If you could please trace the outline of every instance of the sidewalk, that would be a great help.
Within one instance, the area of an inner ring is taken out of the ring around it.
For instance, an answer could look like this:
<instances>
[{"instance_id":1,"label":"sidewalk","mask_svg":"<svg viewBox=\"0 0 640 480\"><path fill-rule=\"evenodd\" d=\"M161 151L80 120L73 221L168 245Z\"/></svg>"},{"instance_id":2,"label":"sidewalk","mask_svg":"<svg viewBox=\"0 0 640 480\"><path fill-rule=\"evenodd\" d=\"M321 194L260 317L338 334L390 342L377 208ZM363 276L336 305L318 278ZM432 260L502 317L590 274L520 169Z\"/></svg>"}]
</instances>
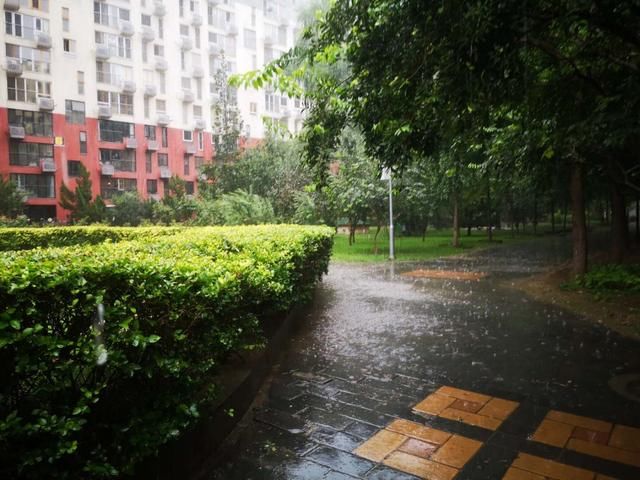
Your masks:
<instances>
[{"instance_id":1,"label":"sidewalk","mask_svg":"<svg viewBox=\"0 0 640 480\"><path fill-rule=\"evenodd\" d=\"M452 479L550 479L630 480L640 478L640 404L613 391L607 384L615 376L640 372L640 345L550 306L530 300L514 290L499 288L498 283L537 271L565 251L549 249L549 244L539 242L429 264L388 266L333 265L318 292L315 304L290 344L254 412L236 432L235 444L228 444L222 463L204 478L211 479ZM485 272L485 278L466 280L403 275L419 269Z\"/></svg>"}]
</instances>

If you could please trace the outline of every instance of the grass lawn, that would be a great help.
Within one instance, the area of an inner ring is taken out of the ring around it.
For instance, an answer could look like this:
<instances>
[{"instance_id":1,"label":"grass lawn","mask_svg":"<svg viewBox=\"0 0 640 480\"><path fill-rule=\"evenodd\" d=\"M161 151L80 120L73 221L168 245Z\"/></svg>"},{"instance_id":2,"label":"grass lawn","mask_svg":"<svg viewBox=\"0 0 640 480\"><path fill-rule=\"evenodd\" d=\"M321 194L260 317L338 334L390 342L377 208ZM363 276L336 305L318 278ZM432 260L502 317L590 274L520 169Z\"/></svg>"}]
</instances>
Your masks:
<instances>
[{"instance_id":1,"label":"grass lawn","mask_svg":"<svg viewBox=\"0 0 640 480\"><path fill-rule=\"evenodd\" d=\"M451 246L452 233L450 229L444 230L432 230L428 232L424 242L421 237L395 237L396 260L403 261L414 261L431 259L439 257L464 253L473 249L484 248L502 243L506 244L534 237L530 234L519 234L513 237L510 231L494 231L494 243L488 243L486 231L472 231L472 236L466 236L466 230L461 230L461 240L462 248L455 248ZM356 262L371 262L388 260L388 235L387 231L381 231L378 237L377 246L377 252L374 248L373 233L356 235L356 242L352 246L348 246L348 234L339 234L335 236L332 258L333 261Z\"/></svg>"}]
</instances>

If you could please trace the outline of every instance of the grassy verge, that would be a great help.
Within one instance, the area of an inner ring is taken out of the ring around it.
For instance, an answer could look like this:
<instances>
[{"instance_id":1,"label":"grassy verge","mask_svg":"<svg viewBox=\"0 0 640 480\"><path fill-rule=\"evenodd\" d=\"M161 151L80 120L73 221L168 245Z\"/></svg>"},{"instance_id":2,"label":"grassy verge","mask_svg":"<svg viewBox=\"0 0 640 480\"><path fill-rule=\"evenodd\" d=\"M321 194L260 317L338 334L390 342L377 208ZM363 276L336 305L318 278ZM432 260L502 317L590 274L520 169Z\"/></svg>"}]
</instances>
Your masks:
<instances>
[{"instance_id":1,"label":"grassy verge","mask_svg":"<svg viewBox=\"0 0 640 480\"><path fill-rule=\"evenodd\" d=\"M465 231L461 232L462 248L455 248L451 246L451 230L430 230L423 242L421 237L397 237L395 243L396 259L400 261L416 261L425 260L468 252L475 249L484 248L502 243L506 244L534 238L532 234L520 234L513 236L510 231L494 231L494 243L489 243L485 231L472 231L472 236L467 236ZM356 241L354 245L348 246L348 235L340 234L335 236L332 257L332 261L349 262L378 262L387 260L389 253L388 233L384 231L379 234L377 243L374 244L374 233L356 235Z\"/></svg>"}]
</instances>

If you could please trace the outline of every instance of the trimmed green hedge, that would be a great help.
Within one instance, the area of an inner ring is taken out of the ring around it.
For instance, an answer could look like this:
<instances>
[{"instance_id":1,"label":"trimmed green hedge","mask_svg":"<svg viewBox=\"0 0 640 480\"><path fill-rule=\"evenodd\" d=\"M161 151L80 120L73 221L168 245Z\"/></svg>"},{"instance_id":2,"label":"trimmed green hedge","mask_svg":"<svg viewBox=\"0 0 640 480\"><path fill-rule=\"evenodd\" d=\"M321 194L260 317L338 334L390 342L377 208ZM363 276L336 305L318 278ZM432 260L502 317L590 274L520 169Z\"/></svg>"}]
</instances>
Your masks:
<instances>
[{"instance_id":1,"label":"trimmed green hedge","mask_svg":"<svg viewBox=\"0 0 640 480\"><path fill-rule=\"evenodd\" d=\"M99 478L128 475L140 460L155 453L158 447L190 426L215 395L212 374L229 353L262 344L260 321L271 313L280 312L309 297L315 283L327 269L334 230L325 227L265 226L229 228L187 228L168 236L161 228L150 229L138 239L120 242L0 253L0 474L0 478ZM75 229L80 243L98 236ZM74 235L54 233L48 228L52 239L70 238ZM104 308L103 322L96 313Z\"/></svg>"},{"instance_id":2,"label":"trimmed green hedge","mask_svg":"<svg viewBox=\"0 0 640 480\"><path fill-rule=\"evenodd\" d=\"M153 239L160 236L173 235L181 231L185 227L134 227L82 226L71 226L62 228L58 227L26 228L0 228L0 251L27 250L40 247L45 248L70 246L82 244L95 244L107 241L118 241L140 239Z\"/></svg>"}]
</instances>

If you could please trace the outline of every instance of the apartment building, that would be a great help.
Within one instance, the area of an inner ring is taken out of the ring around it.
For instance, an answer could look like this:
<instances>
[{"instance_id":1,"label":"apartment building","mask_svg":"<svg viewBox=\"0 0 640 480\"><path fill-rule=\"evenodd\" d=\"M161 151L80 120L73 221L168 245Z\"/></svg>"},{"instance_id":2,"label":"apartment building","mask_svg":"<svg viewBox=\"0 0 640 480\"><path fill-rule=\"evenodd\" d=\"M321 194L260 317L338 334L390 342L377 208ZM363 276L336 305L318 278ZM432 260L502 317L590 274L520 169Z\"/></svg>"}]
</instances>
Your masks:
<instances>
[{"instance_id":1,"label":"apartment building","mask_svg":"<svg viewBox=\"0 0 640 480\"><path fill-rule=\"evenodd\" d=\"M51 218L66 220L68 213L58 205L61 183L74 187L81 163L90 173L95 195L100 194L107 202L121 191L136 191L143 197L162 198L170 176L177 175L185 179L189 193L197 193L198 166L215 160L215 144L221 132L221 114L239 116L242 122L240 143L251 144L264 137L264 117L281 123L294 133L301 128L302 114L299 100L282 97L270 90L233 90L219 80L229 74L259 68L291 47L297 34L295 0L4 0L3 10L5 22L0 59L0 175L10 178L26 194L26 213L34 219Z\"/></svg>"}]
</instances>

